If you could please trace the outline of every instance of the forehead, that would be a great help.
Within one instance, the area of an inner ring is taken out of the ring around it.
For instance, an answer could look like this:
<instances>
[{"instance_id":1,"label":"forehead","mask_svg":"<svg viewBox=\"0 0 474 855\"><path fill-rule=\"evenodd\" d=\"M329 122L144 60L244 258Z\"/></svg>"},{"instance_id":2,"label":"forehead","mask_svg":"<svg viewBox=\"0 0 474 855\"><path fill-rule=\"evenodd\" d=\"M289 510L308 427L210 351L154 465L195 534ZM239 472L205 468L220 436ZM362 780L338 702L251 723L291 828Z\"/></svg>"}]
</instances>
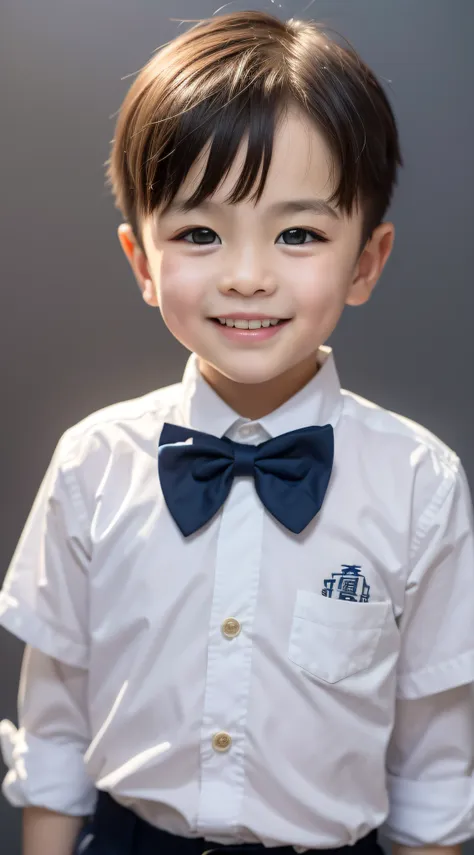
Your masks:
<instances>
[{"instance_id":1,"label":"forehead","mask_svg":"<svg viewBox=\"0 0 474 855\"><path fill-rule=\"evenodd\" d=\"M334 189L336 177L333 158L323 135L311 121L296 109L290 109L283 114L276 125L273 141L272 158L260 205L270 204L273 200L297 195L302 196L314 195L324 199L329 199ZM213 197L217 201L224 201L234 188L243 169L248 147L248 138L244 137L229 172L222 180ZM189 198L199 185L206 167L210 146L210 141L191 168L177 195L178 199Z\"/></svg>"}]
</instances>

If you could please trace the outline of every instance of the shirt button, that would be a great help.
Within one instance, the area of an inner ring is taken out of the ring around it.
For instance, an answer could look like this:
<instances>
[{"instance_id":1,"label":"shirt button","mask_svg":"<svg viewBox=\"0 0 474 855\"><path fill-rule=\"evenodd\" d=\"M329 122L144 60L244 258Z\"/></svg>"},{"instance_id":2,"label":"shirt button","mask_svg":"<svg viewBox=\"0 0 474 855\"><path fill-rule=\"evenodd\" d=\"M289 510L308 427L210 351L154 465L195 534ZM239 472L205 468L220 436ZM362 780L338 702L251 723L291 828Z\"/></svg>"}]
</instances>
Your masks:
<instances>
[{"instance_id":1,"label":"shirt button","mask_svg":"<svg viewBox=\"0 0 474 855\"><path fill-rule=\"evenodd\" d=\"M216 752L223 752L227 751L230 747L232 743L231 736L227 733L222 731L215 734L212 739L212 746Z\"/></svg>"},{"instance_id":2,"label":"shirt button","mask_svg":"<svg viewBox=\"0 0 474 855\"><path fill-rule=\"evenodd\" d=\"M251 436L254 431L254 429L250 426L244 426L242 427L241 427L239 432L242 437L247 437Z\"/></svg>"},{"instance_id":3,"label":"shirt button","mask_svg":"<svg viewBox=\"0 0 474 855\"><path fill-rule=\"evenodd\" d=\"M239 635L241 629L241 625L237 619L232 618L228 618L223 622L221 627L223 635L228 638L234 638Z\"/></svg>"}]
</instances>

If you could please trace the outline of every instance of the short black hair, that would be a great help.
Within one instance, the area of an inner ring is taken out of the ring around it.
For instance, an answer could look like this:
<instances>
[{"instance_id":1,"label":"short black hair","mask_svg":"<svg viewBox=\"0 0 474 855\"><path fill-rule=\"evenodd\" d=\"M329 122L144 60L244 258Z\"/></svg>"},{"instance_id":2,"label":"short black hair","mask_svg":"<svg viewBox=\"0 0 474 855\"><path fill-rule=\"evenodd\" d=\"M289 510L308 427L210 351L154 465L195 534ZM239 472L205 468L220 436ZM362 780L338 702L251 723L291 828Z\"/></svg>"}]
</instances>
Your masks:
<instances>
[{"instance_id":1,"label":"short black hair","mask_svg":"<svg viewBox=\"0 0 474 855\"><path fill-rule=\"evenodd\" d=\"M228 202L235 203L250 196L257 202L263 191L271 160L275 127L282 113L293 105L303 112L324 135L333 157L335 188L331 201L348 214L360 203L363 213L363 244L386 214L402 160L396 122L389 101L374 74L351 47L338 44L312 21L282 20L265 13L250 11L213 17L199 22L158 51L138 75L127 94L119 113L107 173L117 204L142 248L140 219L172 201L207 142L211 145L205 173L190 202L195 206L214 193L231 166L244 135L249 135L245 164Z\"/></svg>"}]
</instances>

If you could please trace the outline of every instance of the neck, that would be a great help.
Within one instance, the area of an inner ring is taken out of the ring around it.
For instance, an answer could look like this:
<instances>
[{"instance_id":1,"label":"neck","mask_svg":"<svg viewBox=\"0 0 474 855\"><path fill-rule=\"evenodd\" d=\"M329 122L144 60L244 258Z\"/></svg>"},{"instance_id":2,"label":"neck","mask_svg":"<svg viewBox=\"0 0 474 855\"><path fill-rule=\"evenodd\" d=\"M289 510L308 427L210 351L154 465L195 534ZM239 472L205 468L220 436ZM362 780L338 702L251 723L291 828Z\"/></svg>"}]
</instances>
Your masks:
<instances>
[{"instance_id":1,"label":"neck","mask_svg":"<svg viewBox=\"0 0 474 855\"><path fill-rule=\"evenodd\" d=\"M237 383L221 374L212 366L200 359L199 366L201 374L217 394L236 412L243 417L255 421L276 410L303 388L318 372L317 357L313 354L311 358L290 369L283 374L262 383L252 384Z\"/></svg>"}]
</instances>

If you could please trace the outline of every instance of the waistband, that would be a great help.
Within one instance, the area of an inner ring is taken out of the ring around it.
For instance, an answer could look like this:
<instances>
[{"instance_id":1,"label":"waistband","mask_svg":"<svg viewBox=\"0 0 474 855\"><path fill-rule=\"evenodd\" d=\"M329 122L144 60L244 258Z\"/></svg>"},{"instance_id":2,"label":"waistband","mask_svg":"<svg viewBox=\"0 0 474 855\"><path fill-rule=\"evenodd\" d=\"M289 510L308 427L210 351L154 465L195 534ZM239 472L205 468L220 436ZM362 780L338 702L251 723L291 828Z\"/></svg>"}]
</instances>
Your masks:
<instances>
[{"instance_id":1,"label":"waistband","mask_svg":"<svg viewBox=\"0 0 474 855\"><path fill-rule=\"evenodd\" d=\"M134 812L116 802L108 793L99 792L95 814L90 825L84 829L76 846L75 855L159 855L208 855L222 853L229 855L261 855L268 849L261 843L252 844L248 843L223 845L210 842L202 838L186 838L174 835L156 828L137 816ZM310 850L321 855L338 853L338 855L383 855L383 851L378 842L377 830L373 830L353 845L329 849ZM268 850L270 855L296 855L293 846L277 846Z\"/></svg>"}]
</instances>

